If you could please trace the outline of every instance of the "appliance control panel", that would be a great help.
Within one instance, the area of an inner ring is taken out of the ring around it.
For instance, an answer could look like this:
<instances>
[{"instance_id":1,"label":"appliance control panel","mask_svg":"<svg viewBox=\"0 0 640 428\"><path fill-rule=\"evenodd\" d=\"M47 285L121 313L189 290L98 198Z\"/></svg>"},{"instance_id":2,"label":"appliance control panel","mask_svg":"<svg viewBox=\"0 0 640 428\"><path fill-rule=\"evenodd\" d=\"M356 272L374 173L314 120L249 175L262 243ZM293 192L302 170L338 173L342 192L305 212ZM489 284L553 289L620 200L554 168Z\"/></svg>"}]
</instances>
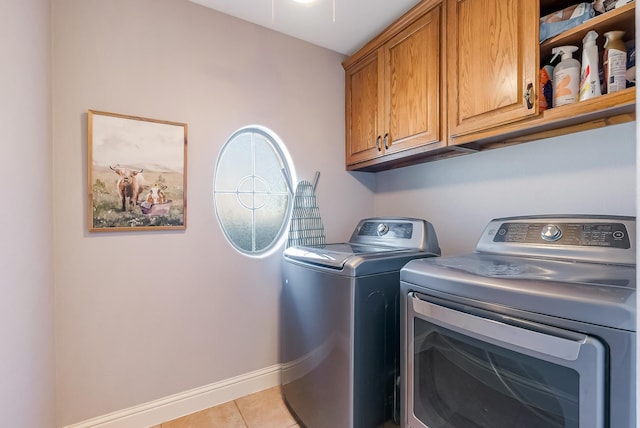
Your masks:
<instances>
[{"instance_id":1,"label":"appliance control panel","mask_svg":"<svg viewBox=\"0 0 640 428\"><path fill-rule=\"evenodd\" d=\"M394 238L403 239L411 239L413 235L413 230L414 224L411 222L390 222L392 223L381 221L365 221L359 229L358 234L360 236L383 236L389 234Z\"/></svg>"},{"instance_id":2,"label":"appliance control panel","mask_svg":"<svg viewBox=\"0 0 640 428\"><path fill-rule=\"evenodd\" d=\"M635 217L611 216L594 216L539 216L502 218L492 220L486 228L476 248L480 252L559 258L564 258L580 261L600 261L604 263L627 264L635 264Z\"/></svg>"},{"instance_id":3,"label":"appliance control panel","mask_svg":"<svg viewBox=\"0 0 640 428\"><path fill-rule=\"evenodd\" d=\"M348 243L384 246L407 249L417 249L440 254L440 250L435 232L433 226L426 220L414 218L394 217L379 217L363 219L359 222Z\"/></svg>"},{"instance_id":4,"label":"appliance control panel","mask_svg":"<svg viewBox=\"0 0 640 428\"><path fill-rule=\"evenodd\" d=\"M626 249L630 248L630 239L627 229L623 223L514 223L504 222L498 229L493 239L495 242L532 243L550 245L593 246L612 247Z\"/></svg>"}]
</instances>

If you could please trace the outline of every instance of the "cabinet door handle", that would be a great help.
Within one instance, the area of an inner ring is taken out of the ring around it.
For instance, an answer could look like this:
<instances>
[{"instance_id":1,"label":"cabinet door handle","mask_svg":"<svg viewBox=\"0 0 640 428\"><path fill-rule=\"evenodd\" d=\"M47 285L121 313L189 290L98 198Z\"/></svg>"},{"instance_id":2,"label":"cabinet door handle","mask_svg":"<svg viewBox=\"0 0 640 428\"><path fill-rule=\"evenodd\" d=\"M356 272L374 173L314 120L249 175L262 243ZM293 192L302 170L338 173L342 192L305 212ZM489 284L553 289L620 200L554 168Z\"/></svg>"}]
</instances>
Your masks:
<instances>
[{"instance_id":1,"label":"cabinet door handle","mask_svg":"<svg viewBox=\"0 0 640 428\"><path fill-rule=\"evenodd\" d=\"M388 140L389 135L390 134L386 133L383 140L384 146L386 151L389 147L388 142L389 138Z\"/></svg>"},{"instance_id":2,"label":"cabinet door handle","mask_svg":"<svg viewBox=\"0 0 640 428\"><path fill-rule=\"evenodd\" d=\"M527 88L524 94L524 98L527 104L527 109L532 109L533 107L533 101L532 103L533 95L533 85L532 83L528 83Z\"/></svg>"},{"instance_id":3,"label":"cabinet door handle","mask_svg":"<svg viewBox=\"0 0 640 428\"><path fill-rule=\"evenodd\" d=\"M376 146L378 151L381 151L381 136L378 136L376 140Z\"/></svg>"}]
</instances>

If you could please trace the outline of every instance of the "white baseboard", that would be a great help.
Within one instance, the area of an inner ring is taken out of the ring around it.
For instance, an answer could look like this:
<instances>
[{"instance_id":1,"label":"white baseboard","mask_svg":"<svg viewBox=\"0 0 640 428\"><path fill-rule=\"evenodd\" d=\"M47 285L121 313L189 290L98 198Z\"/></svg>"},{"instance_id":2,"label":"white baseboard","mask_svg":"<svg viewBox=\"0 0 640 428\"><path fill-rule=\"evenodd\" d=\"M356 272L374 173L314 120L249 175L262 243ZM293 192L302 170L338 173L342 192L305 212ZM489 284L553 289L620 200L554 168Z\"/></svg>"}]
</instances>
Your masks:
<instances>
[{"instance_id":1,"label":"white baseboard","mask_svg":"<svg viewBox=\"0 0 640 428\"><path fill-rule=\"evenodd\" d=\"M280 364L258 370L235 377L150 402L64 427L67 428L145 428L150 427L239 398L246 395L276 386L280 384Z\"/></svg>"}]
</instances>

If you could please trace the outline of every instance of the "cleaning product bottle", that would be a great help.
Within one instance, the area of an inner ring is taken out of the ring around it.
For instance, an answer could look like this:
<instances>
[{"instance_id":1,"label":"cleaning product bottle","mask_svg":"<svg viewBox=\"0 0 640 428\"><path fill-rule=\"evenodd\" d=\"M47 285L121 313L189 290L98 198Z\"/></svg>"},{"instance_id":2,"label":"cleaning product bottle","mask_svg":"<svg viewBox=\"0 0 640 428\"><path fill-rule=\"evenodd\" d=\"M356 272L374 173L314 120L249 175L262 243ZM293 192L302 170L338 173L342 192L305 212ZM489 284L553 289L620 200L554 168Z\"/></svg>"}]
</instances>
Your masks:
<instances>
[{"instance_id":1,"label":"cleaning product bottle","mask_svg":"<svg viewBox=\"0 0 640 428\"><path fill-rule=\"evenodd\" d=\"M578 102L580 77L580 62L572 57L573 52L579 49L574 46L561 46L553 49L551 53L561 55L562 61L554 68L553 75L553 99L554 107Z\"/></svg>"},{"instance_id":2,"label":"cleaning product bottle","mask_svg":"<svg viewBox=\"0 0 640 428\"><path fill-rule=\"evenodd\" d=\"M601 95L598 61L598 48L596 44L598 33L592 30L587 33L583 39L582 63L579 99L581 101Z\"/></svg>"},{"instance_id":3,"label":"cleaning product bottle","mask_svg":"<svg viewBox=\"0 0 640 428\"><path fill-rule=\"evenodd\" d=\"M605 93L611 93L626 89L626 79L625 75L627 58L625 45L622 40L623 31L611 31L605 33L606 40L605 40L603 60Z\"/></svg>"},{"instance_id":4,"label":"cleaning product bottle","mask_svg":"<svg viewBox=\"0 0 640 428\"><path fill-rule=\"evenodd\" d=\"M553 99L553 93L552 80L554 67L550 61L540 69L539 81L540 85L539 96L539 111L543 111L547 109L552 107Z\"/></svg>"}]
</instances>

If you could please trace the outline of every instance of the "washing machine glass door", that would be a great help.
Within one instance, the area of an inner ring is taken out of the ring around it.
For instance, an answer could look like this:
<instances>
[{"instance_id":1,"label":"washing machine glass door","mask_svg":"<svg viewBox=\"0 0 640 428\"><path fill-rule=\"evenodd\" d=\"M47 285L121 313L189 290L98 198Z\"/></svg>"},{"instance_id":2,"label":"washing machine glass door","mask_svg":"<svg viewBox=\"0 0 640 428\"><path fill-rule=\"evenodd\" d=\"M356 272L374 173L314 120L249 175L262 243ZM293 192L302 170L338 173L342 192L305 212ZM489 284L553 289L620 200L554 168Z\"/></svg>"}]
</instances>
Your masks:
<instances>
[{"instance_id":1,"label":"washing machine glass door","mask_svg":"<svg viewBox=\"0 0 640 428\"><path fill-rule=\"evenodd\" d=\"M486 428L507 427L530 428L600 428L604 426L604 382L605 354L603 345L592 337L470 308L412 292L407 295L407 354L408 358L406 414L408 428Z\"/></svg>"}]
</instances>

